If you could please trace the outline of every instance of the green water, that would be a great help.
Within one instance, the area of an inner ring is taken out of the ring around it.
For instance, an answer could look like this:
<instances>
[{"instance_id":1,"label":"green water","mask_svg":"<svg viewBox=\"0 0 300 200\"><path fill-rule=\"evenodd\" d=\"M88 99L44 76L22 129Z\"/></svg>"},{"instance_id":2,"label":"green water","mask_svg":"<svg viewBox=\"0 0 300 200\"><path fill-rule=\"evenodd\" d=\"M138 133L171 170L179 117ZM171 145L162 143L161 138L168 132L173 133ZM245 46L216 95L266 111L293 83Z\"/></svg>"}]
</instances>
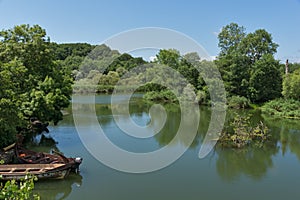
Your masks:
<instances>
[{"instance_id":1,"label":"green water","mask_svg":"<svg viewBox=\"0 0 300 200\"><path fill-rule=\"evenodd\" d=\"M300 199L300 125L299 121L279 120L263 117L259 113L251 111L242 111L242 115L248 112L252 114L252 122L255 123L261 120L268 125L272 134L272 140L262 148L247 148L238 150L217 148L203 159L198 159L198 153L207 130L210 118L210 109L206 107L200 107L200 122L195 122L192 113L190 117L190 123L199 123L198 133L195 139L183 156L171 165L161 170L144 174L133 174L117 171L108 167L97 160L85 149L78 135L73 122L72 114L67 115L58 126L49 126L50 134L46 134L47 139L42 139L42 144L33 148L45 151L56 149L61 151L68 156L78 156L83 157L80 175L72 174L64 180L42 181L37 183L35 192L39 193L43 199L68 199L72 200L93 199L111 200L116 199L132 200L149 199L207 199L211 200L218 199L226 200L241 199L245 200L262 199L267 200L296 199ZM162 147L169 143L176 133L180 122L180 110L175 106L167 105L167 120L161 132L150 138L141 140L124 134L116 125L111 112L110 98L106 95L96 96L96 109L99 122L106 135L113 143L126 150L139 153L153 151ZM132 119L141 126L149 124L150 119L148 112L149 106L138 99L131 102L130 109ZM186 145L190 133L187 127L186 136L180 138L175 142L179 145ZM83 95L78 104L84 103L86 106L90 106L87 97ZM118 117L118 121L126 125L128 119L122 115ZM161 116L153 114L151 120L161 120ZM90 116L81 116L85 119ZM36 141L40 141L39 136Z\"/></svg>"}]
</instances>

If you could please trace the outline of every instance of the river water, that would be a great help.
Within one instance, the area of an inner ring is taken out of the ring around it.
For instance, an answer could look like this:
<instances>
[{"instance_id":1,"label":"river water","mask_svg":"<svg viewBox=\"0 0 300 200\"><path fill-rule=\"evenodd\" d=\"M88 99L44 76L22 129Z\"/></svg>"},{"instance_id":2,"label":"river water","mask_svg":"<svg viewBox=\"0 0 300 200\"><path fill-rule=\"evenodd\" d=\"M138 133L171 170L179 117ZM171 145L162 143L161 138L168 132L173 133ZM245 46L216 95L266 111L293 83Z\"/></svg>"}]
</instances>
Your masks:
<instances>
[{"instance_id":1,"label":"river water","mask_svg":"<svg viewBox=\"0 0 300 200\"><path fill-rule=\"evenodd\" d=\"M238 111L243 114L248 113L252 114L251 121L255 123L261 120L269 127L272 135L272 141L261 147L256 147L240 149L227 149L217 148L202 160L197 157L210 120L210 107L200 107L200 120L197 134L191 145L188 144L189 132L187 127L186 136L177 138L176 145L181 146L187 145L188 149L179 159L169 166L157 171L139 174L120 172L103 164L92 156L84 146L75 127L71 109L66 110L69 114L56 126L49 126L50 133L36 138L36 144L30 147L36 150L45 151L58 150L70 157L79 156L83 158L80 174L72 174L64 180L39 181L35 186L35 192L40 194L42 200L67 199L73 200L92 199L114 200L121 199L125 200L182 199L218 199L227 200L241 199L245 200L262 199L267 200L300 199L300 123L296 121L274 119L262 116L258 112L250 111ZM123 133L116 124L116 120L126 126L129 117L120 115L114 119L111 110L111 106L124 106L119 102L115 105L110 105L110 95L100 95L95 98L96 115L101 126L107 137L115 144L121 148L131 152L142 153L156 150L168 144L176 134L181 118L181 113L178 107L170 105L166 105L167 115L165 124L159 133L150 138L144 139L134 138ZM148 111L150 106L137 97L132 100L129 106L131 118L134 122L142 126L148 125L151 120L160 121L162 117L153 113L149 116ZM87 96L82 95L75 104L91 106ZM194 118L191 114L190 122L195 124ZM84 120L90 117L82 115ZM87 134L93 130L87 129ZM227 111L229 115L233 111Z\"/></svg>"}]
</instances>

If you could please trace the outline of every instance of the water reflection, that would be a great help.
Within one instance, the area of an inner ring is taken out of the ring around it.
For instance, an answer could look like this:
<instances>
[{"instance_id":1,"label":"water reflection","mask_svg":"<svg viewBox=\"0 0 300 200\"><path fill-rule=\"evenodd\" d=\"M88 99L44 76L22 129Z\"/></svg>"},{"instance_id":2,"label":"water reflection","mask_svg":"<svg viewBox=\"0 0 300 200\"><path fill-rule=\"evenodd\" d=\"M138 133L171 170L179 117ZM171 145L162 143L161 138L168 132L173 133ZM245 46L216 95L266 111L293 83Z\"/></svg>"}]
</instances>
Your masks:
<instances>
[{"instance_id":1,"label":"water reflection","mask_svg":"<svg viewBox=\"0 0 300 200\"><path fill-rule=\"evenodd\" d=\"M289 151L297 156L298 160L300 160L300 125L299 120L277 119L272 118L268 116L263 115L264 119L268 126L272 127L273 136L277 139L281 148L282 155L284 155Z\"/></svg>"},{"instance_id":2,"label":"water reflection","mask_svg":"<svg viewBox=\"0 0 300 200\"><path fill-rule=\"evenodd\" d=\"M38 181L35 185L34 193L36 193L40 195L41 199L46 200L61 200L67 198L72 191L74 187L79 187L81 186L83 177L79 174L76 174L72 172L65 179L61 180L42 180ZM45 152L50 153L54 151L59 152L60 152L60 150L57 146L58 142L49 134L41 134L36 136L35 137L31 142L27 143L27 148L39 152Z\"/></svg>"},{"instance_id":3,"label":"water reflection","mask_svg":"<svg viewBox=\"0 0 300 200\"><path fill-rule=\"evenodd\" d=\"M94 109L100 124L109 139L121 148L136 152L147 152L156 150L169 143L175 136L182 119L184 125L185 133L176 139L174 144L190 147L182 158L177 161L170 167L154 173L139 175L124 174L110 169L100 164L86 152L80 156L84 157L82 169L82 176L75 177L71 176L61 181L46 181L37 184L36 190L42 195L42 199L81 199L86 197L93 200L97 198L108 199L134 199L130 193L137 194L134 186L139 188L141 200L144 195L149 197L155 194L157 198L174 194L171 199L183 199L181 195L191 196L191 200L202 197L206 199L230 199L233 191L239 195L245 195L243 191L261 191L256 194L247 194L246 199L255 199L261 195L268 193L270 199L280 199L280 191L274 188L278 182L282 183L281 188L291 190L289 197L299 197L297 186L299 182L299 176L286 174L286 168L293 172L298 172L300 157L300 126L299 121L287 120L278 120L262 116L259 112L251 110L235 111L243 115L252 114L251 122L255 124L261 120L269 127L272 135L272 140L260 148L230 149L215 148L214 152L207 159L199 160L197 154L208 129L211 115L210 107L200 107L200 120L197 120L197 115L192 109L187 112L185 117L181 119L181 111L179 107L174 105L164 105L168 117L165 124L159 133L148 139L137 139L124 134L116 125L116 121L126 124L131 119L141 126L147 126L151 122L153 126L148 126L150 132L156 133L163 119L160 109L148 116L151 105L144 102L139 99L133 99L129 105L130 116L122 114L125 105L121 102L111 105L108 96L96 97L97 104L93 105L88 102L73 104L74 108L79 107L82 111L83 122L89 124L90 114ZM83 146L77 136L73 121L72 114L63 120L51 134L57 131L58 145L48 140L44 140L43 145L34 147L47 151L58 147L71 156L76 152L84 152ZM198 132L192 144L188 142L193 135L189 127L194 125L198 122ZM120 115L114 118L111 111L112 106L119 111ZM185 181L181 186L189 185L183 191L181 187L176 187L178 180ZM227 123L232 116L234 112L228 111ZM210 198L211 193L215 194L215 198ZM77 189L81 184L85 186ZM219 194L215 193L217 187ZM106 188L102 190L98 188ZM240 188L239 192L236 188Z\"/></svg>"},{"instance_id":4,"label":"water reflection","mask_svg":"<svg viewBox=\"0 0 300 200\"><path fill-rule=\"evenodd\" d=\"M280 151L284 154L287 150L287 148L300 159L300 128L298 123L290 120L278 122L278 120L273 121L262 117L259 112L251 110L246 110L242 111L228 111L227 122L228 127L228 122L233 116L233 112L239 112L243 115L251 115L251 124L255 124L260 121L264 121L270 129L272 134L272 139L262 147L251 147L243 149L227 149L217 148L215 149L216 157L216 168L219 175L224 181L233 181L245 176L255 180L260 180L266 175L269 169L274 168L273 159ZM164 127L159 134L155 135L156 140L160 146L165 146L173 139L177 132L181 119L180 107L174 105L164 106L167 111L168 115L167 121ZM196 148L200 146L207 131L211 115L210 108L206 107L202 107L200 110L200 117L198 133L189 149ZM186 113L189 117L183 122L186 132L184 136L178 138L177 144L188 145L186 141L190 139L189 127L196 123L196 114L191 110L190 112ZM149 108L136 103L131 108L132 113L140 113L140 116ZM153 116L154 121L161 121L160 111L158 114Z\"/></svg>"},{"instance_id":5,"label":"water reflection","mask_svg":"<svg viewBox=\"0 0 300 200\"><path fill-rule=\"evenodd\" d=\"M243 174L253 179L258 180L264 177L268 170L273 167L272 157L278 153L279 148L275 145L269 145L262 148L256 148L234 149L226 149L216 148L216 153L217 151L218 157L216 163L216 168L219 175L223 180L229 181L233 181L239 179Z\"/></svg>"},{"instance_id":6,"label":"water reflection","mask_svg":"<svg viewBox=\"0 0 300 200\"><path fill-rule=\"evenodd\" d=\"M223 180L230 181L236 180L243 175L250 177L256 180L261 179L273 165L273 157L281 150L283 156L288 149L300 159L300 128L298 123L290 120L282 121L275 120L271 118L262 117L259 112L252 110L241 110L237 111L228 111L227 118L227 129L230 119L234 116L233 112L238 112L242 115L251 115L251 124L255 124L260 121L264 121L270 129L272 134L272 139L267 144L260 148L230 149L215 148L215 152L217 156L216 164L216 168L219 175ZM200 107L200 121L198 120L196 112L192 109L184 114L188 116L181 117L181 111L179 106L173 105L164 105L167 115L167 120L161 131L153 137L160 147L167 145L175 136L178 130L180 122L182 123L186 133L177 138L176 144L188 146L190 149L197 148L201 145L207 131L210 120L211 114L209 107ZM151 105L136 99L128 105L131 113L131 118L136 119L139 125L147 125L151 119L148 117L148 112ZM115 120L125 122L131 120L125 115L112 117L111 104L96 104L96 112L102 126L112 125ZM159 111L152 113L151 120L153 120L153 127L149 127L153 132L157 132L155 125L160 123L163 119ZM188 129L196 123L199 123L198 132L192 144L188 143L193 135ZM122 110L126 111L122 103L113 105L121 114ZM87 109L91 109L89 104L83 104ZM181 122L182 118L185 120Z\"/></svg>"},{"instance_id":7,"label":"water reflection","mask_svg":"<svg viewBox=\"0 0 300 200\"><path fill-rule=\"evenodd\" d=\"M82 176L79 174L70 174L68 177L62 180L52 180L40 181L35 184L35 193L39 194L42 200L62 200L67 198L75 187L80 187L82 184Z\"/></svg>"}]
</instances>

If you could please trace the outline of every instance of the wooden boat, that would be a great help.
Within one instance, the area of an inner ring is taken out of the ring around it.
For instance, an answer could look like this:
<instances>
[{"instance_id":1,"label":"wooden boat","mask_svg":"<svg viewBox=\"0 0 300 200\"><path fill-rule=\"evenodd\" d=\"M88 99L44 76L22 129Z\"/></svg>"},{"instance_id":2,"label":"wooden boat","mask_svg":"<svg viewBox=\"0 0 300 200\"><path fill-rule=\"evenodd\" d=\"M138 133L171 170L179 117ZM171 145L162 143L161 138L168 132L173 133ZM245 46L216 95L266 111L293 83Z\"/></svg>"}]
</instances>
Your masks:
<instances>
[{"instance_id":1,"label":"wooden boat","mask_svg":"<svg viewBox=\"0 0 300 200\"><path fill-rule=\"evenodd\" d=\"M0 165L0 180L21 180L25 178L27 174L35 176L39 179L62 179L66 177L69 173L71 169L71 165L69 164L8 164L4 165Z\"/></svg>"},{"instance_id":2,"label":"wooden boat","mask_svg":"<svg viewBox=\"0 0 300 200\"><path fill-rule=\"evenodd\" d=\"M71 170L75 172L79 172L79 166L82 162L82 158L68 158L63 155L63 154L56 152L53 154L41 152L37 152L30 150L24 148L16 144L15 149L15 153L19 163L26 164L70 164L71 168Z\"/></svg>"},{"instance_id":3,"label":"wooden boat","mask_svg":"<svg viewBox=\"0 0 300 200\"><path fill-rule=\"evenodd\" d=\"M37 152L23 148L23 147L17 145L15 149L16 156L19 162L19 163L26 164L47 164L64 163L68 162L68 159L65 160L64 157L60 156L61 155L56 155L48 153L41 152Z\"/></svg>"}]
</instances>

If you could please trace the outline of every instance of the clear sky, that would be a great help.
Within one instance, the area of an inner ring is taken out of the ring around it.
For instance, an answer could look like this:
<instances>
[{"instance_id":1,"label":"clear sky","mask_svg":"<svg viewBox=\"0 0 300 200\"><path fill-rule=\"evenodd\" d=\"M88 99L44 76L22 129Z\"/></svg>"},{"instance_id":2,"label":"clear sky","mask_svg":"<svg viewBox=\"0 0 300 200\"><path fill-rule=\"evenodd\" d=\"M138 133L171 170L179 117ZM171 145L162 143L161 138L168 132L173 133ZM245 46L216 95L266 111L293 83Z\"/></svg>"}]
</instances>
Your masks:
<instances>
[{"instance_id":1,"label":"clear sky","mask_svg":"<svg viewBox=\"0 0 300 200\"><path fill-rule=\"evenodd\" d=\"M99 44L107 38L120 32L135 28L150 27L159 27L172 29L183 33L191 37L204 47L210 55L217 55L219 51L218 45L217 34L222 27L232 22L235 22L245 27L247 32L251 32L262 27L272 34L274 42L279 44L278 52L275 57L283 61L287 58L291 61L296 61L300 62L300 0L184 0L115 0L46 0L0 0L0 29L7 29L19 24L38 24L44 28L52 41L60 43L75 42L87 42L93 44Z\"/></svg>"}]
</instances>

